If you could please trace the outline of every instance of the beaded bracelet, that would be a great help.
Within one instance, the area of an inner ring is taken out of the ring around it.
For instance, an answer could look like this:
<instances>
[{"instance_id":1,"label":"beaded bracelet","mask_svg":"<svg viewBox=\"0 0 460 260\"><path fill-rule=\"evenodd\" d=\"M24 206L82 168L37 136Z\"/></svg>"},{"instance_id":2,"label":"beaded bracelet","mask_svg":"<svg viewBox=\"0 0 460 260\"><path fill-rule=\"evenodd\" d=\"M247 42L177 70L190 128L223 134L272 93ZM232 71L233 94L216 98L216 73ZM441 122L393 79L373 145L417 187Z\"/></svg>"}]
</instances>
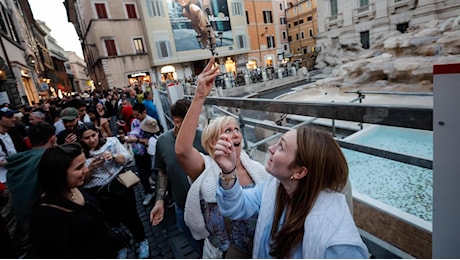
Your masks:
<instances>
[{"instance_id":1,"label":"beaded bracelet","mask_svg":"<svg viewBox=\"0 0 460 260\"><path fill-rule=\"evenodd\" d=\"M222 174L226 175L232 173L236 170L236 164L235 166L231 171L227 172L222 171Z\"/></svg>"},{"instance_id":2,"label":"beaded bracelet","mask_svg":"<svg viewBox=\"0 0 460 260\"><path fill-rule=\"evenodd\" d=\"M229 184L231 180L236 180L237 176L236 178L236 174L229 176L225 176L227 175L222 172L220 175L220 177L223 183L224 181L227 186Z\"/></svg>"}]
</instances>

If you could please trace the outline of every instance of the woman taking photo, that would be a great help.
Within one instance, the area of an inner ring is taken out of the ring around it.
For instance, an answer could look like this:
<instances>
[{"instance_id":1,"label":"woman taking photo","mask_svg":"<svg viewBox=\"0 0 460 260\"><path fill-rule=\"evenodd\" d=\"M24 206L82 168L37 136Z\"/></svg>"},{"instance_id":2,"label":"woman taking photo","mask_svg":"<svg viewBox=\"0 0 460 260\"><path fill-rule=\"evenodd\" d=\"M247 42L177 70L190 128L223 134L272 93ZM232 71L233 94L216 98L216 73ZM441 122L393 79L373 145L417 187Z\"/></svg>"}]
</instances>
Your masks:
<instances>
[{"instance_id":1,"label":"woman taking photo","mask_svg":"<svg viewBox=\"0 0 460 260\"><path fill-rule=\"evenodd\" d=\"M241 189L239 182L238 169L235 170L236 161L236 150L233 142L226 133L221 135L217 144L214 157L222 170L217 196L218 204L223 214L232 219L246 219L256 213L259 214L254 241L252 258L368 258L368 251L359 234L343 194L339 193L346 184L348 177L348 166L345 158L340 148L330 134L309 126L303 126L298 129L289 131L275 144L269 147L270 156L265 168L271 175L264 183L249 191Z\"/></svg>"},{"instance_id":2,"label":"woman taking photo","mask_svg":"<svg viewBox=\"0 0 460 260\"><path fill-rule=\"evenodd\" d=\"M101 197L98 193L99 189L114 179L119 172L123 170L124 166L131 158L129 153L116 137L102 138L96 126L91 123L86 123L77 130L77 136L82 144L86 158L86 164L88 168L88 173L85 177L85 183L82 187L99 200L102 209L106 215L108 223L113 227L118 227L123 223L129 230L133 236L135 241L139 244L139 249L138 258L149 258L149 246L148 241L145 237L143 226L138 216L134 191L132 188L122 194ZM118 258L127 258L127 247L119 251Z\"/></svg>"},{"instance_id":3,"label":"woman taking photo","mask_svg":"<svg viewBox=\"0 0 460 260\"><path fill-rule=\"evenodd\" d=\"M103 212L98 208L95 200L80 188L88 171L85 165L85 156L81 147L77 142L47 149L41 158L38 168L38 178L43 194L32 212L30 234L33 250L33 256L40 258L78 259L83 258L116 258L116 250L106 225Z\"/></svg>"},{"instance_id":4,"label":"woman taking photo","mask_svg":"<svg viewBox=\"0 0 460 260\"><path fill-rule=\"evenodd\" d=\"M218 117L208 124L203 131L201 141L203 147L209 155L202 155L193 145L197 126L204 101L214 83L207 84L200 73L200 82L189 109L183 121L175 144L176 158L193 182L188 192L185 208L185 221L195 239L204 239L203 258L251 258L252 245L257 217L257 213L246 220L236 221L228 221L222 215L216 202L216 185L221 170L210 155L214 155L214 147L220 135L226 133L234 142L237 153L237 160L235 166L238 170L238 180L242 187L250 189L263 182L268 175L262 164L249 158L242 148L243 142L243 137L237 121L232 117L226 116ZM211 69L212 59L204 70L205 75L213 76L216 69Z\"/></svg>"}]
</instances>

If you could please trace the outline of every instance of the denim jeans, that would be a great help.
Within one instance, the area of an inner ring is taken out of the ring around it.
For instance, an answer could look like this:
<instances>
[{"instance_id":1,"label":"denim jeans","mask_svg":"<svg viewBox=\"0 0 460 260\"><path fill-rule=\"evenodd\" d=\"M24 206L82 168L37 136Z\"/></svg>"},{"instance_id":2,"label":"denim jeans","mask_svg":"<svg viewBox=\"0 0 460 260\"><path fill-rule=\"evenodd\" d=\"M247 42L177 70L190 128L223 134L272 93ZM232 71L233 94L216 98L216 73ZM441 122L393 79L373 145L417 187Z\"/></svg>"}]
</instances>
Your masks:
<instances>
[{"instance_id":1,"label":"denim jeans","mask_svg":"<svg viewBox=\"0 0 460 260\"><path fill-rule=\"evenodd\" d=\"M176 204L175 208L176 220L176 224L179 229L183 232L186 238L189 242L192 248L198 253L200 257L202 256L203 244L203 240L195 240L192 235L188 227L186 226L184 218L184 210L180 209Z\"/></svg>"}]
</instances>

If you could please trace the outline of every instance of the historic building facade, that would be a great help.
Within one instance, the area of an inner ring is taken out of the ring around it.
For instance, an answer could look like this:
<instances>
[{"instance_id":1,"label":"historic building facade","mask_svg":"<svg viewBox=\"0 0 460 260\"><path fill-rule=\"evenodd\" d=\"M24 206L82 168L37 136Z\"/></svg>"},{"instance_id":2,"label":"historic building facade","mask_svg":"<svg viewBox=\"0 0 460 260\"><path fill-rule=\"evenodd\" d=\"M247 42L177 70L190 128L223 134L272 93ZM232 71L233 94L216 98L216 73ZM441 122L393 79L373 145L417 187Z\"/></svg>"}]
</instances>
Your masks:
<instances>
[{"instance_id":1,"label":"historic building facade","mask_svg":"<svg viewBox=\"0 0 460 260\"><path fill-rule=\"evenodd\" d=\"M34 68L36 62L36 58L33 51L34 41L22 12L21 6L18 2L14 2L10 0L2 0L0 3L1 12L0 13L0 28L2 31L0 38L0 103L10 103L14 108L38 100L38 95L35 82L37 77Z\"/></svg>"},{"instance_id":2,"label":"historic building facade","mask_svg":"<svg viewBox=\"0 0 460 260\"><path fill-rule=\"evenodd\" d=\"M171 80L187 80L200 73L207 59L213 54L218 57L217 62L222 73L235 74L257 69L264 69L268 67L278 67L283 53L288 52L287 35L283 39L282 32L285 28L284 11L286 4L285 0L272 1L268 0L199 0L182 6L174 0L132 0L121 3L114 1L85 1L65 0L69 20L74 24L81 41L90 76L95 82L96 88L106 88L148 84L152 82L163 82Z\"/></svg>"},{"instance_id":3,"label":"historic building facade","mask_svg":"<svg viewBox=\"0 0 460 260\"><path fill-rule=\"evenodd\" d=\"M87 68L86 62L73 51L66 51L66 55L68 60L65 65L68 71L69 69L73 76L73 80L72 84L74 87L76 92L90 91L93 90L93 81L89 78Z\"/></svg>"},{"instance_id":4,"label":"historic building facade","mask_svg":"<svg viewBox=\"0 0 460 260\"><path fill-rule=\"evenodd\" d=\"M348 46L357 45L367 49L371 47L376 40L383 35L397 31L404 32L411 26L418 26L436 20L444 21L450 18L455 18L459 16L460 6L460 1L452 0L388 0L384 1L376 0L362 0L358 1L350 0L346 1L332 0L325 0L317 2L318 18L318 31L317 44L323 48L334 49L343 46Z\"/></svg>"},{"instance_id":5,"label":"historic building facade","mask_svg":"<svg viewBox=\"0 0 460 260\"><path fill-rule=\"evenodd\" d=\"M0 39L0 103L10 103L13 108L17 108L23 105L28 106L35 102L48 98L51 93L50 91L53 87L57 87L59 83L63 83L63 90L71 91L73 89L67 84L69 75L65 72L61 75L57 75L54 62L47 45L46 39L49 35L49 29L43 22L35 20L29 4L27 0L0 0L0 28L2 32ZM65 55L53 55L60 56L59 60L66 60ZM61 47L54 41L55 49L59 49Z\"/></svg>"},{"instance_id":6,"label":"historic building facade","mask_svg":"<svg viewBox=\"0 0 460 260\"><path fill-rule=\"evenodd\" d=\"M75 25L77 33L80 39L88 69L88 73L93 80L96 89L106 89L114 87L121 87L129 85L139 85L148 84L151 80L150 60L147 49L148 46L141 17L141 13L137 1L127 1L123 2L115 1L64 1L69 14L69 19Z\"/></svg>"},{"instance_id":7,"label":"historic building facade","mask_svg":"<svg viewBox=\"0 0 460 260\"><path fill-rule=\"evenodd\" d=\"M287 56L293 61L298 63L301 66L306 66L309 70L313 69L315 54L315 50L316 42L315 37L317 36L318 32L317 9L316 0L301 0L303 1L289 2L289 6L286 10L286 17L287 23L288 39L291 51Z\"/></svg>"}]
</instances>

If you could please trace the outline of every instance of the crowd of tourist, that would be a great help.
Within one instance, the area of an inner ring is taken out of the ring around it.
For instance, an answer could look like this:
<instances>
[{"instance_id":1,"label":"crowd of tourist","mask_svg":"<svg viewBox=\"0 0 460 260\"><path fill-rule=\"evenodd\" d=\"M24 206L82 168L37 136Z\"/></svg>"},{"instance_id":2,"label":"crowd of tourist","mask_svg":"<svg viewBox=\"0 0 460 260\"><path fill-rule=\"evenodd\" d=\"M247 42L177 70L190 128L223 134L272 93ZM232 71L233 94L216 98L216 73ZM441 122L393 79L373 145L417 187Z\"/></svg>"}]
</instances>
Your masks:
<instances>
[{"instance_id":1,"label":"crowd of tourist","mask_svg":"<svg viewBox=\"0 0 460 260\"><path fill-rule=\"evenodd\" d=\"M13 258L20 257L69 258L127 257L127 247L118 248L116 244L109 250L104 249L105 244L101 244L100 251L96 250L97 246L88 247L89 240L82 243L85 237L104 241L98 232L98 228L110 235L113 227L126 226L138 247L138 258L149 258L149 245L141 222L137 213L135 195L132 189L121 195L103 199L97 194L98 189L108 183L131 162L135 165L145 192L143 204L150 205L154 191L152 187L154 183L152 156L156 153L154 141L163 129L157 123L159 119L151 90L141 91L136 88L120 89L78 94L60 99L52 97L48 100L15 110L11 109L8 104L3 104L0 110L0 198L1 213L0 218L1 232L0 251L2 255ZM80 176L69 176L71 170L81 172ZM38 167L47 160L55 165ZM80 252L83 248L91 248L91 251ZM74 169L76 162L84 162ZM51 249L62 244L59 250ZM78 147L66 146L78 143ZM50 189L49 185L53 185L57 190ZM54 147L61 148L50 151ZM70 151L67 157L66 151Z\"/></svg>"},{"instance_id":2,"label":"crowd of tourist","mask_svg":"<svg viewBox=\"0 0 460 260\"><path fill-rule=\"evenodd\" d=\"M243 149L243 137L236 119L228 116L216 117L202 128L197 128L204 101L211 90L219 73L213 57L197 79L198 84L194 98L178 100L170 107L174 128L165 130L159 123L159 117L151 91L131 88L85 93L61 99L52 99L13 111L6 103L0 110L0 254L7 258L127 258L129 243L121 239L120 230L125 226L136 248L136 258L150 258L150 246L136 208L136 196L132 188L120 193L107 189L120 173L131 167L135 170L143 191L143 205L149 208L151 225L158 225L163 221L166 207L174 206L177 226L183 233L194 250L204 258L368 258L368 252L353 221L352 212L345 195L348 178L347 163L338 145L329 134L310 127L304 127L286 132L279 142L269 148L269 159L266 167L251 159ZM168 194L172 197L173 203L165 202Z\"/></svg>"}]
</instances>

